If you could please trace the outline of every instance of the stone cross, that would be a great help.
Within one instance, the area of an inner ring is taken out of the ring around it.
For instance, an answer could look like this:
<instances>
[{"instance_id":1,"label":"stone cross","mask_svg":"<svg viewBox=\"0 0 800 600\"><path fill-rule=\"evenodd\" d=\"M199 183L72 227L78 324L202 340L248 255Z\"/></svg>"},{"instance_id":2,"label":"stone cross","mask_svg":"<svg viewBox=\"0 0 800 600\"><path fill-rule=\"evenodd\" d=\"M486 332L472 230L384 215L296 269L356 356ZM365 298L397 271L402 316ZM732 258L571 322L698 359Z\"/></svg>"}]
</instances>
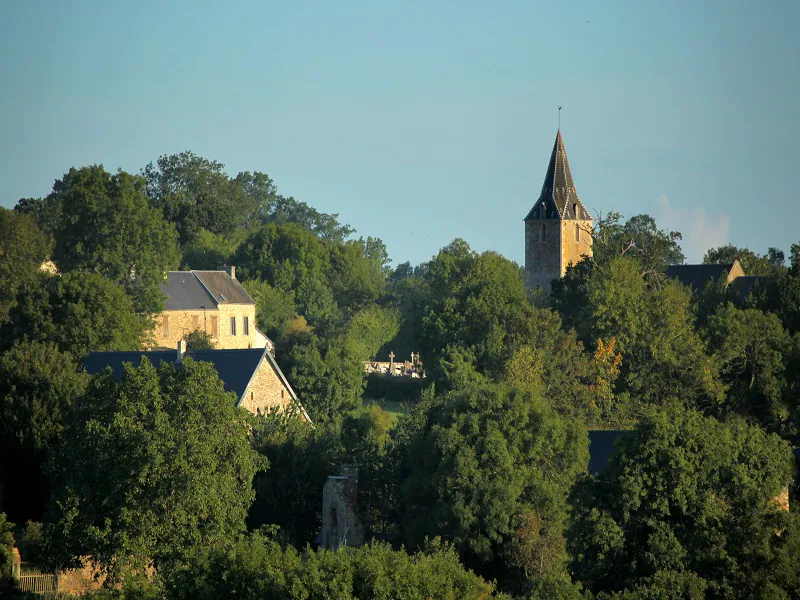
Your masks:
<instances>
[{"instance_id":1,"label":"stone cross","mask_svg":"<svg viewBox=\"0 0 800 600\"><path fill-rule=\"evenodd\" d=\"M390 375L394 375L394 362L395 354L391 350L389 354L390 362L389 369Z\"/></svg>"}]
</instances>

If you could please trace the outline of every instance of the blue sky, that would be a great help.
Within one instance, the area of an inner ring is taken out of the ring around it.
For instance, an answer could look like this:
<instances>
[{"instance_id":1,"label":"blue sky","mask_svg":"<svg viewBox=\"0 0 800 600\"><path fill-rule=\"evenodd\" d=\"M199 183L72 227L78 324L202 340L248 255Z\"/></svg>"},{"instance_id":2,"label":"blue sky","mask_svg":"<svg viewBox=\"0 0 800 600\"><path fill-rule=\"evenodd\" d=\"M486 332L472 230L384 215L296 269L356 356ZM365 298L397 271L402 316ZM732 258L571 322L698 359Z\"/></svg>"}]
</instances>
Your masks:
<instances>
[{"instance_id":1,"label":"blue sky","mask_svg":"<svg viewBox=\"0 0 800 600\"><path fill-rule=\"evenodd\" d=\"M231 175L241 170L267 171L283 192L326 212L337 212L361 234L382 237L394 261L421 262L458 236L478 250L493 249L520 263L523 259L523 217L537 199L556 131L558 105L563 105L562 130L579 196L592 210L652 214L662 226L682 231L688 259L698 261L707 247L729 242L761 252L799 242L800 97L800 1L600 2L565 2L88 2L8 2L0 4L0 204L11 207L20 197L45 195L69 167L97 163L134 172L160 155L188 150L224 163Z\"/></svg>"}]
</instances>

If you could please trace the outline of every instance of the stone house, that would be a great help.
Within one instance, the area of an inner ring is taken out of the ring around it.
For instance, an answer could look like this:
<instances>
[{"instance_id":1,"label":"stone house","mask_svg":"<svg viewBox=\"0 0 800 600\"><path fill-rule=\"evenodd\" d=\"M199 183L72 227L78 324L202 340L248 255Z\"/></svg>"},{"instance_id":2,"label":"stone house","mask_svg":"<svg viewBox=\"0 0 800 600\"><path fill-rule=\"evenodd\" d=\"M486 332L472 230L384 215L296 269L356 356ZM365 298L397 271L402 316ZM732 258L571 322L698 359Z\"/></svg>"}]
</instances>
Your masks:
<instances>
[{"instance_id":1,"label":"stone house","mask_svg":"<svg viewBox=\"0 0 800 600\"><path fill-rule=\"evenodd\" d=\"M85 370L91 374L99 373L108 367L117 379L121 379L125 362L137 367L145 356L157 368L164 361L180 364L186 355L196 361L208 362L213 365L224 385L224 389L234 393L237 398L236 406L245 408L255 414L261 414L275 408L285 410L295 406L304 422L312 422L292 387L276 362L271 352L266 348L257 348L185 351L185 342L179 341L177 350L130 351L124 352L91 352L84 363Z\"/></svg>"},{"instance_id":2,"label":"stone house","mask_svg":"<svg viewBox=\"0 0 800 600\"><path fill-rule=\"evenodd\" d=\"M155 348L175 348L180 340L193 331L202 331L209 334L218 349L269 348L274 354L274 344L256 328L256 304L237 279L234 266L224 266L215 271L169 271L160 288L166 297L163 312L156 316L156 325L152 333L152 343Z\"/></svg>"},{"instance_id":3,"label":"stone house","mask_svg":"<svg viewBox=\"0 0 800 600\"><path fill-rule=\"evenodd\" d=\"M702 291L710 283L724 279L726 286L746 275L737 259L733 263L725 264L693 264L671 265L665 269L666 276L677 280L694 291Z\"/></svg>"}]
</instances>

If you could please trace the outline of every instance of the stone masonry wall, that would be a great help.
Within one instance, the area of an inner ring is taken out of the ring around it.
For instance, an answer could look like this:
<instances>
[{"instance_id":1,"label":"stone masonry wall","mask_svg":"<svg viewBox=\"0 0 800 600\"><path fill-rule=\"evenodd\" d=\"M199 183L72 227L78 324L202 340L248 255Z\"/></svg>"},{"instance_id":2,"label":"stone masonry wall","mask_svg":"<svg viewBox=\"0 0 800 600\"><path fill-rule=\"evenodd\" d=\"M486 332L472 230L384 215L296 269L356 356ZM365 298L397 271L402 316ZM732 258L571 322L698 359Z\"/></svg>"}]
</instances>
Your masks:
<instances>
[{"instance_id":1,"label":"stone masonry wall","mask_svg":"<svg viewBox=\"0 0 800 600\"><path fill-rule=\"evenodd\" d=\"M209 333L219 349L238 349L255 347L256 338L255 333L255 305L221 304L218 309L175 310L164 311L156 317L156 325L153 331L153 343L155 347L176 348L178 341L195 329ZM230 328L230 317L236 317L236 336L231 335ZM244 336L243 321L244 316L249 317L249 335ZM212 321L213 317L217 317L217 335L213 336L212 330L213 326ZM164 330L164 317L168 317L168 336Z\"/></svg>"},{"instance_id":2,"label":"stone masonry wall","mask_svg":"<svg viewBox=\"0 0 800 600\"><path fill-rule=\"evenodd\" d=\"M577 264L585 256L592 256L592 238L590 234L592 227L592 221L588 220L567 220L561 222L561 269L560 278L566 273L566 268L571 264ZM578 230L579 239L576 239L576 225Z\"/></svg>"},{"instance_id":3,"label":"stone masonry wall","mask_svg":"<svg viewBox=\"0 0 800 600\"><path fill-rule=\"evenodd\" d=\"M561 231L558 219L538 219L525 222L525 285L527 289L539 286L549 290L551 279L561 278L562 270L560 262ZM545 235L543 240L542 231L543 226L545 230Z\"/></svg>"},{"instance_id":4,"label":"stone masonry wall","mask_svg":"<svg viewBox=\"0 0 800 600\"><path fill-rule=\"evenodd\" d=\"M355 511L356 502L357 478L345 476L329 476L323 488L323 523L320 543L324 548L335 549L341 545L356 546L361 546L364 541L363 529Z\"/></svg>"},{"instance_id":5,"label":"stone masonry wall","mask_svg":"<svg viewBox=\"0 0 800 600\"><path fill-rule=\"evenodd\" d=\"M275 406L285 410L292 402L291 394L281 381L269 362L265 358L246 390L241 405L256 415L259 409L263 414Z\"/></svg>"}]
</instances>

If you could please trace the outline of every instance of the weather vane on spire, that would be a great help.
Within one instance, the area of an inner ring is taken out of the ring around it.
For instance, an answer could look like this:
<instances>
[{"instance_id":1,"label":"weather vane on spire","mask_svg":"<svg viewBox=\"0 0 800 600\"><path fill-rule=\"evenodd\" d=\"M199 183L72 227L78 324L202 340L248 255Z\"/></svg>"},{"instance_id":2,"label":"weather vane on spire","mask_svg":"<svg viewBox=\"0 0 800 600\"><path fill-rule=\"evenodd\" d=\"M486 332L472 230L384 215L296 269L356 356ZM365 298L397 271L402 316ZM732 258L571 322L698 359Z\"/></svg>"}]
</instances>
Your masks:
<instances>
[{"instance_id":1,"label":"weather vane on spire","mask_svg":"<svg viewBox=\"0 0 800 600\"><path fill-rule=\"evenodd\" d=\"M560 131L560 116L562 108L562 106L558 106L558 128Z\"/></svg>"}]
</instances>

